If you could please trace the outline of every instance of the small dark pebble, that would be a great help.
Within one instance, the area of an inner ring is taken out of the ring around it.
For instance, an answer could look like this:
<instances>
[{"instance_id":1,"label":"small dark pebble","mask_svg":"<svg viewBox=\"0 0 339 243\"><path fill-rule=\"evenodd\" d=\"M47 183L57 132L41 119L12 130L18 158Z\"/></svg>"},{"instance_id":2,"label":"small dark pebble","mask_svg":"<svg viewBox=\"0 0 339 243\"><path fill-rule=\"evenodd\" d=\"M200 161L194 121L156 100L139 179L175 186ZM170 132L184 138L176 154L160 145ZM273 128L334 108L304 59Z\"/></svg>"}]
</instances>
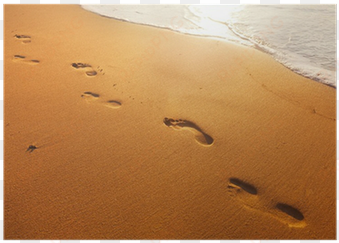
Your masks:
<instances>
[{"instance_id":1,"label":"small dark pebble","mask_svg":"<svg viewBox=\"0 0 339 243\"><path fill-rule=\"evenodd\" d=\"M26 153L28 151L29 152L33 152L36 148L37 150L37 147L33 145L31 145L27 148Z\"/></svg>"}]
</instances>

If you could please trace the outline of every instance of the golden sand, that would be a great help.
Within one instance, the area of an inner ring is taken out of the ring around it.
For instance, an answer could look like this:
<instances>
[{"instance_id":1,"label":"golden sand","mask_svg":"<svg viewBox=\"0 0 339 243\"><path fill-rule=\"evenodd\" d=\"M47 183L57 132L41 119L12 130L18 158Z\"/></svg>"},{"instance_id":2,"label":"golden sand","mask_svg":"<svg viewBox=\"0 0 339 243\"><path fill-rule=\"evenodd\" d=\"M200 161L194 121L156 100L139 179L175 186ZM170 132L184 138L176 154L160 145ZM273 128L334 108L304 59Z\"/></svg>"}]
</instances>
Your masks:
<instances>
[{"instance_id":1,"label":"golden sand","mask_svg":"<svg viewBox=\"0 0 339 243\"><path fill-rule=\"evenodd\" d=\"M4 239L334 239L336 235L335 190L336 186L335 89L299 76L259 51L234 44L176 33L166 30L109 19L88 12L74 5L5 5L5 209Z\"/></svg>"}]
</instances>

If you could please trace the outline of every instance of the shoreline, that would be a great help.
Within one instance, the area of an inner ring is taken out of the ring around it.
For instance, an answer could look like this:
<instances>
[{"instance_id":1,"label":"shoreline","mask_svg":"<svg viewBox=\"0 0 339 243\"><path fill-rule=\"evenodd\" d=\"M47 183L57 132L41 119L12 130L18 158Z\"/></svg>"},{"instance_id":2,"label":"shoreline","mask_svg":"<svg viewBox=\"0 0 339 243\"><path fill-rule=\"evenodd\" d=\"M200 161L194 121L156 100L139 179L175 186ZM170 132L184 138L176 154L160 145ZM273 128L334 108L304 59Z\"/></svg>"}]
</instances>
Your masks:
<instances>
[{"instance_id":1,"label":"shoreline","mask_svg":"<svg viewBox=\"0 0 339 243\"><path fill-rule=\"evenodd\" d=\"M334 239L336 235L336 90L296 74L266 54L253 48L174 32L102 17L75 5L4 5L5 116L4 121L5 150L4 155L4 239Z\"/></svg>"},{"instance_id":2,"label":"shoreline","mask_svg":"<svg viewBox=\"0 0 339 243\"><path fill-rule=\"evenodd\" d=\"M171 22L178 17L172 17L170 26L166 26L151 24L143 23L116 17L103 14L94 10L86 9L82 7L87 5L78 5L86 11L90 12L99 16L106 18L125 22L140 25L151 27L158 28L175 32L180 34L210 39L247 47L256 49L270 56L276 61L293 72L305 78L318 82L336 89L336 81L333 83L320 78L317 76L313 76L309 74L302 74L300 70L296 67L290 66L283 61L278 58L268 50L267 51L268 46L261 46L260 44L252 42L249 38L236 31L231 27L230 27L228 23L215 20L214 21L220 23L218 24L226 25L228 30L236 36L239 40L234 40L226 38L228 37L223 37L215 35L208 35L196 34L187 32L183 32L176 28L178 27L173 27L174 23ZM183 20L179 20L180 24L178 25L184 25ZM243 40L243 41L248 42L247 44L239 42L240 39ZM329 72L332 70L324 69L323 72ZM195 23L188 20L189 22L198 27ZM319 66L313 68L320 68Z\"/></svg>"}]
</instances>

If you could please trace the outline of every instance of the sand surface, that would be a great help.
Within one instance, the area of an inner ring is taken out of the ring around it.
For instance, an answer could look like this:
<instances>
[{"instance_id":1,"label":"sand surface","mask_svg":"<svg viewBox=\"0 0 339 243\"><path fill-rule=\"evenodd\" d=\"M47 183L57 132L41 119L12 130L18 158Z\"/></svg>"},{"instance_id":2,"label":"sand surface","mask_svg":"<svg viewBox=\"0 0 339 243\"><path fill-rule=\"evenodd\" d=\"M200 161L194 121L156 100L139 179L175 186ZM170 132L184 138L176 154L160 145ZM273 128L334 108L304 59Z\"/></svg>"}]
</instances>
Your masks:
<instances>
[{"instance_id":1,"label":"sand surface","mask_svg":"<svg viewBox=\"0 0 339 243\"><path fill-rule=\"evenodd\" d=\"M86 11L75 5L5 5L5 89L5 209L5 239L334 239L336 235L336 186L335 89L299 76L259 51L229 43L185 35L165 30L105 18Z\"/></svg>"}]
</instances>

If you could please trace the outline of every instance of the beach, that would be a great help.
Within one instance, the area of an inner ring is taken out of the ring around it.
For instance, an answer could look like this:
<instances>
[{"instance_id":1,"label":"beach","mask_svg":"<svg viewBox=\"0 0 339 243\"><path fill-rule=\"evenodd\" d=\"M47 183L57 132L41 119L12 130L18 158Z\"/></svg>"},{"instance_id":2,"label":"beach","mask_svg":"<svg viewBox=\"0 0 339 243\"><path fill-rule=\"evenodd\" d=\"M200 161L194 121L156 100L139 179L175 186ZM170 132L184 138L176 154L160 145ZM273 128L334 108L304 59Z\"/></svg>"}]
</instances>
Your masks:
<instances>
[{"instance_id":1,"label":"beach","mask_svg":"<svg viewBox=\"0 0 339 243\"><path fill-rule=\"evenodd\" d=\"M336 239L336 89L303 77L291 71L266 54L255 49L222 41L181 34L168 30L106 18L86 11L76 5L4 5L4 61L5 65L4 80L4 239Z\"/></svg>"}]
</instances>

